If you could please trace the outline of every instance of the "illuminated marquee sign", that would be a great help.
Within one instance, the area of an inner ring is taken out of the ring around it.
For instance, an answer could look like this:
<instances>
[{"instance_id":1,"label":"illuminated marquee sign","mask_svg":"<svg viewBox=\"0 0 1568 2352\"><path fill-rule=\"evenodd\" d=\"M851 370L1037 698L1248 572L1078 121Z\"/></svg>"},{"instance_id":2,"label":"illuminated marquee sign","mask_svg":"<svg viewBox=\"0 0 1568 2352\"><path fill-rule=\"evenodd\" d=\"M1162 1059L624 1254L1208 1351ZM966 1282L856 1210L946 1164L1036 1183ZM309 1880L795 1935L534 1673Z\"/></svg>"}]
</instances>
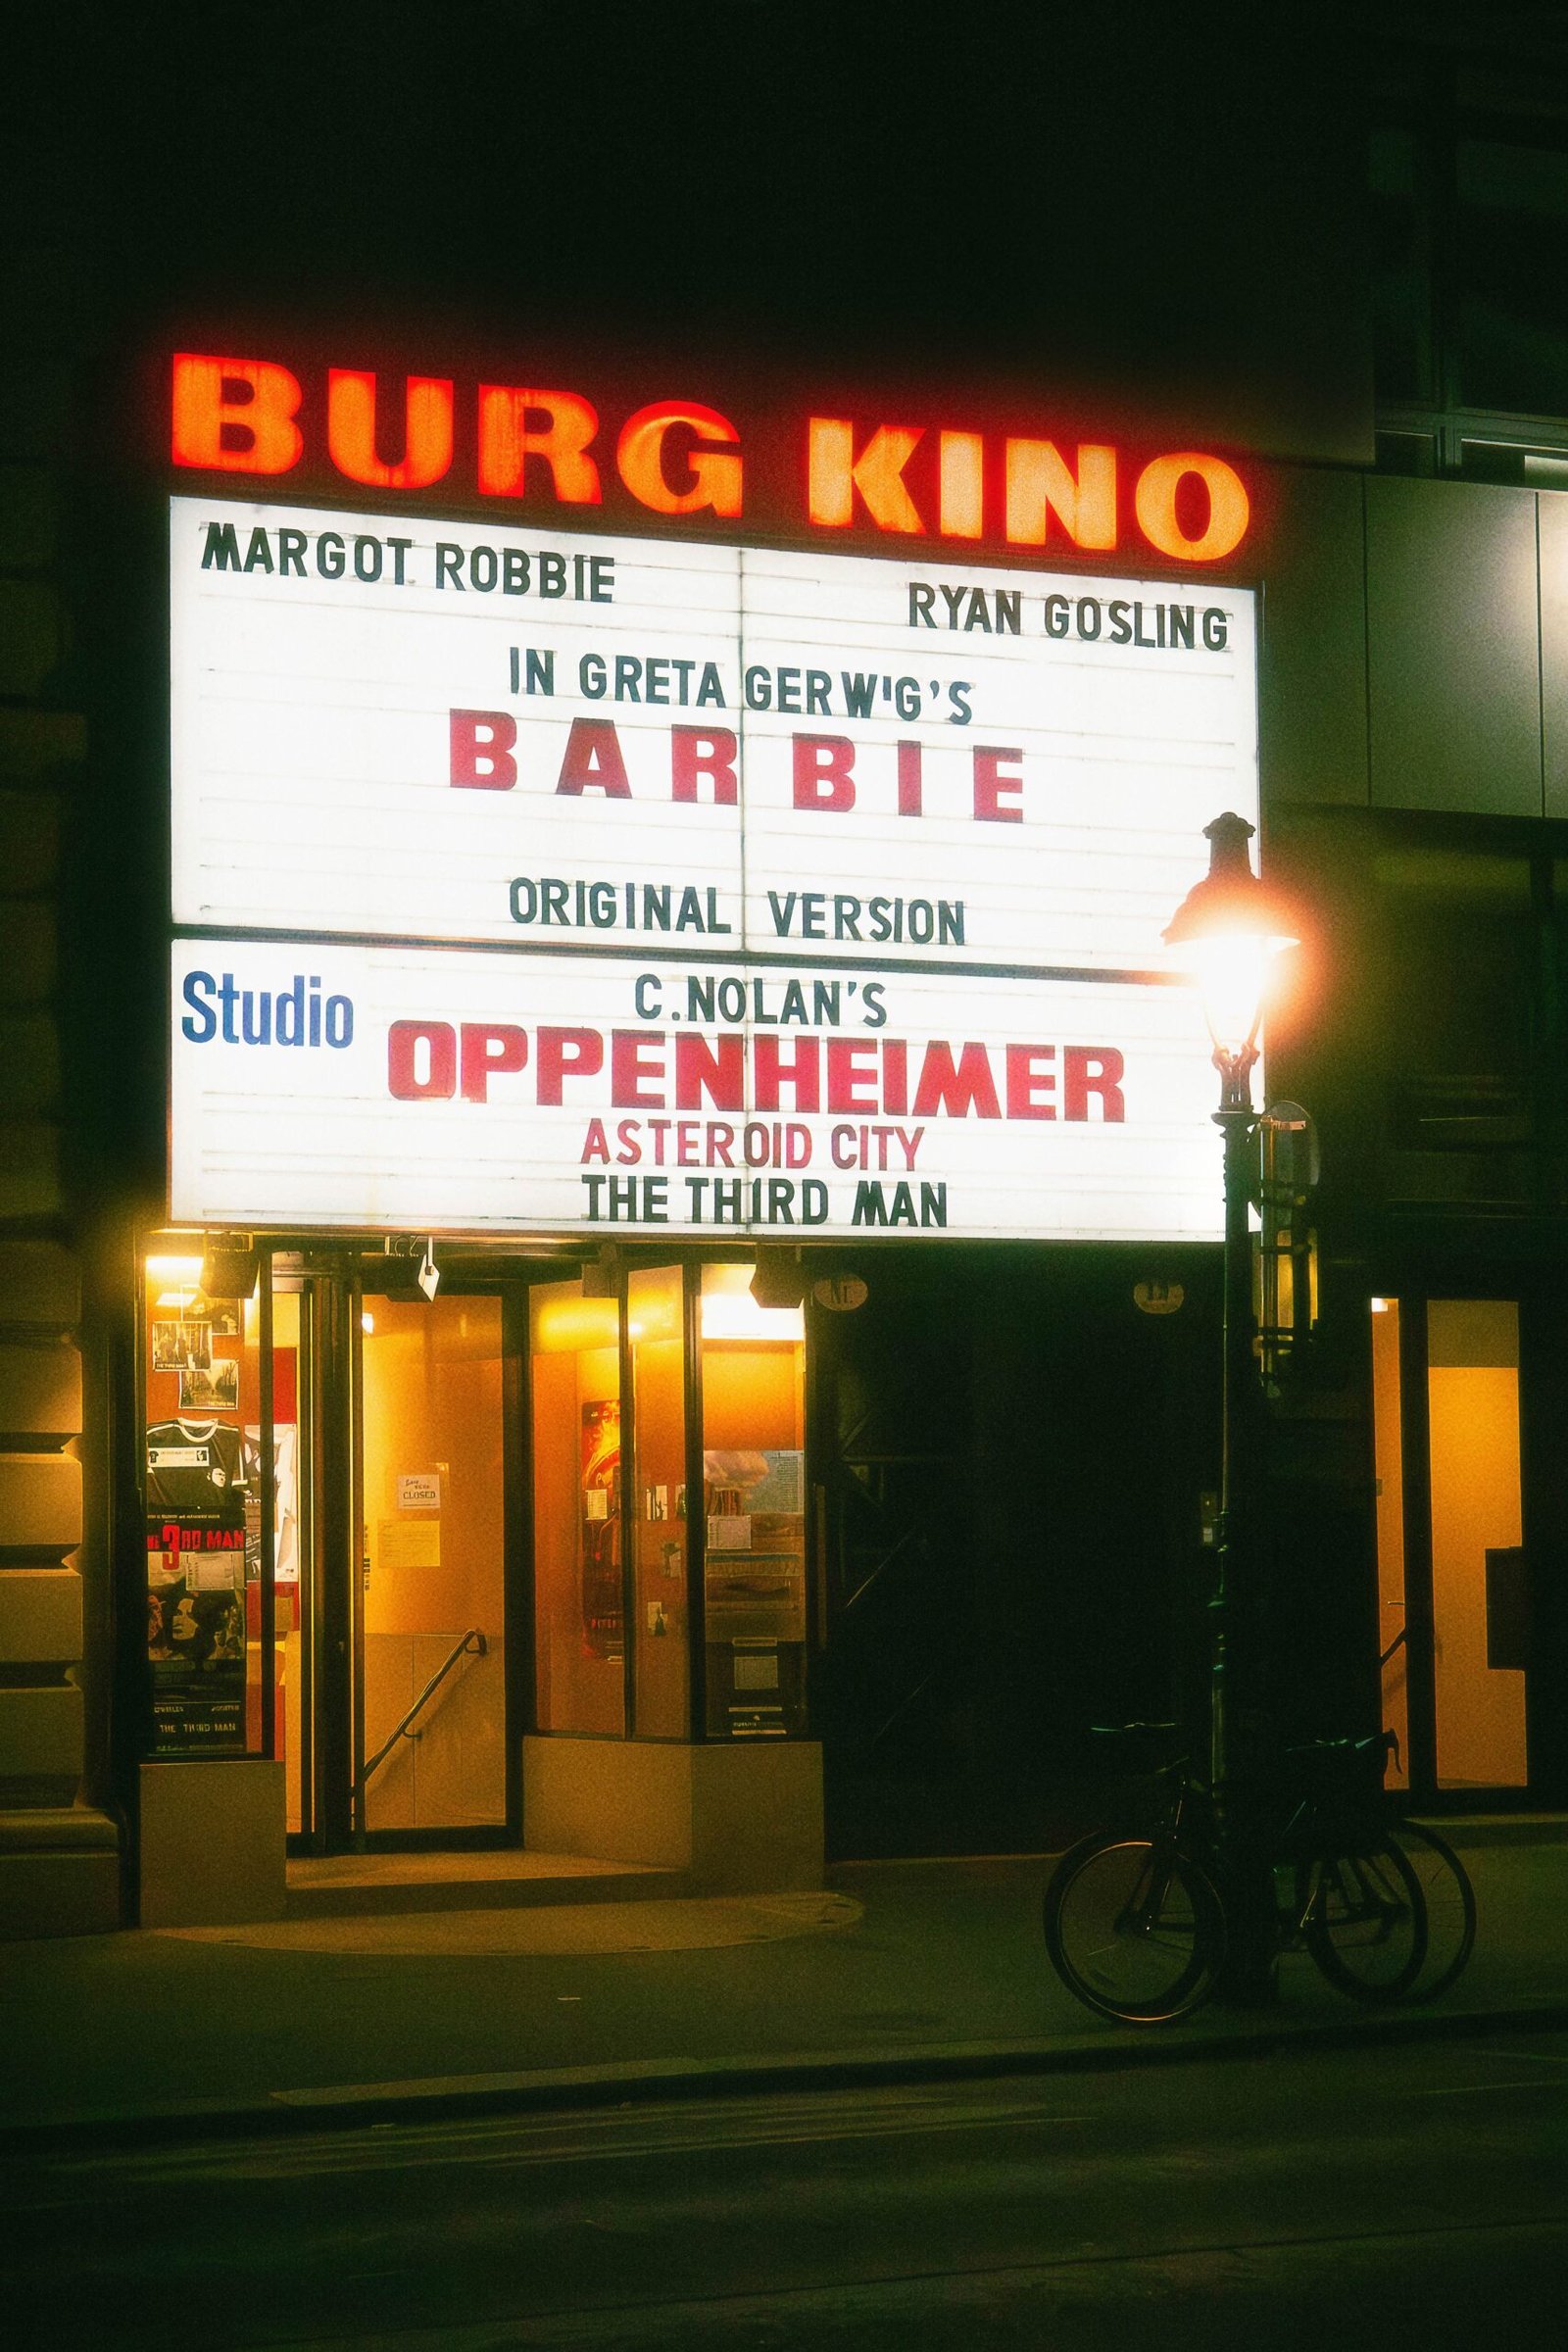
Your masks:
<instances>
[{"instance_id":1,"label":"illuminated marquee sign","mask_svg":"<svg viewBox=\"0 0 1568 2352\"><path fill-rule=\"evenodd\" d=\"M1099 560L1115 555L1183 565L1210 565L1235 556L1250 532L1251 503L1241 473L1220 454L1194 449L1131 451L1103 438L927 425L811 411L741 420L700 398L663 398L610 410L581 390L428 375L385 376L363 368L296 369L274 359L181 353L172 360L171 455L174 466L263 481L286 495L368 491L382 497L436 494L451 505L491 503L592 523L607 507L614 523L691 524L699 529L883 534Z\"/></svg>"},{"instance_id":2,"label":"illuminated marquee sign","mask_svg":"<svg viewBox=\"0 0 1568 2352\"><path fill-rule=\"evenodd\" d=\"M1084 1237L1208 1236L1214 1228L1214 1155L1205 1056L1192 1039L1194 1004L1182 990L892 970L880 975L702 964L664 953L642 959L508 956L485 951L184 939L174 947L173 1177L175 1214L191 1221L471 1231L767 1233L776 1240L899 1231Z\"/></svg>"},{"instance_id":3,"label":"illuminated marquee sign","mask_svg":"<svg viewBox=\"0 0 1568 2352\"><path fill-rule=\"evenodd\" d=\"M936 544L866 556L530 524L234 501L234 482L171 503L173 853L172 1213L204 1224L820 1238L873 1232L1133 1239L1212 1237L1219 1220L1208 1070L1194 1002L1159 975L1159 929L1196 875L1201 826L1226 806L1256 817L1253 598L1201 572L1181 581L967 565Z\"/></svg>"}]
</instances>

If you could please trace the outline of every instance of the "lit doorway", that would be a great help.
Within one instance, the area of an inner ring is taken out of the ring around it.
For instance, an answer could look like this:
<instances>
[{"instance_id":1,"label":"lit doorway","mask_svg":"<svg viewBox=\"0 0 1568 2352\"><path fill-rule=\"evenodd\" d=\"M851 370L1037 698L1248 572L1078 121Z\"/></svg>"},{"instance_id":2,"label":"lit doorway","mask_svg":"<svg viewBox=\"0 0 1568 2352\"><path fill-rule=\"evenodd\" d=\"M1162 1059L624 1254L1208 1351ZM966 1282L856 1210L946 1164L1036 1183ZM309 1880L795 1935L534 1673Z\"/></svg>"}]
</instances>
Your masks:
<instances>
[{"instance_id":1,"label":"lit doorway","mask_svg":"<svg viewBox=\"0 0 1568 2352\"><path fill-rule=\"evenodd\" d=\"M518 1834L520 1727L511 1717L508 1600L517 1548L512 1527L518 1494L515 1361L507 1351L511 1302L504 1290L441 1290L427 1300L409 1280L377 1279L349 1261L304 1274L295 1321L304 1336L296 1429L273 1433L278 1464L288 1449L297 1466L301 1560L296 1596L279 1582L279 1664L291 1838L307 1850L327 1854L365 1846L457 1846L514 1841Z\"/></svg>"},{"instance_id":2,"label":"lit doorway","mask_svg":"<svg viewBox=\"0 0 1568 2352\"><path fill-rule=\"evenodd\" d=\"M1516 1299L1403 1298L1371 1301L1381 1678L1385 1722L1400 1736L1400 1764L1392 1777L1424 1799L1464 1792L1502 1799L1522 1793L1530 1783L1526 1684L1530 1668L1530 1595L1523 1517L1519 1307Z\"/></svg>"},{"instance_id":3,"label":"lit doorway","mask_svg":"<svg viewBox=\"0 0 1568 2352\"><path fill-rule=\"evenodd\" d=\"M361 1551L357 1599L354 1732L355 1828L368 1835L500 1831L507 1822L506 1555L503 1304L500 1296L443 1292L431 1300L361 1293L358 1394Z\"/></svg>"}]
</instances>

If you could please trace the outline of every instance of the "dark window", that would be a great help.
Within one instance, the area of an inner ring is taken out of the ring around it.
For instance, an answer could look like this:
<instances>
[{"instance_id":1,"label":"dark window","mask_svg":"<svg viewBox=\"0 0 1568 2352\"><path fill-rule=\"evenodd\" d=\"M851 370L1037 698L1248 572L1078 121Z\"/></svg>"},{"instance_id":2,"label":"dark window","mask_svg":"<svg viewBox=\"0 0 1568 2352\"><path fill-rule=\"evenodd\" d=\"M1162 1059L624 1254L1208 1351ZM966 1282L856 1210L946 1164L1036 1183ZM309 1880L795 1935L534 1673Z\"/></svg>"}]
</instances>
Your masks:
<instances>
[{"instance_id":1,"label":"dark window","mask_svg":"<svg viewBox=\"0 0 1568 2352\"><path fill-rule=\"evenodd\" d=\"M1568 279L1568 151L1487 138L1461 139L1456 156L1451 315L1453 397L1461 407L1543 416L1568 416L1568 320L1562 291Z\"/></svg>"},{"instance_id":2,"label":"dark window","mask_svg":"<svg viewBox=\"0 0 1568 2352\"><path fill-rule=\"evenodd\" d=\"M1434 432L1380 430L1376 436L1376 461L1379 471L1430 479L1439 471L1438 439Z\"/></svg>"},{"instance_id":3,"label":"dark window","mask_svg":"<svg viewBox=\"0 0 1568 2352\"><path fill-rule=\"evenodd\" d=\"M1372 263L1375 383L1379 400L1426 404L1436 398L1432 352L1431 284L1421 151L1412 129L1389 124L1372 131L1369 152L1369 229Z\"/></svg>"},{"instance_id":4,"label":"dark window","mask_svg":"<svg viewBox=\"0 0 1568 2352\"><path fill-rule=\"evenodd\" d=\"M1384 1027L1394 1051L1394 1142L1397 1150L1487 1150L1526 1144L1532 1137L1532 1002L1537 959L1531 871L1526 858L1414 848L1385 850L1376 862L1383 938L1381 969L1388 996Z\"/></svg>"}]
</instances>

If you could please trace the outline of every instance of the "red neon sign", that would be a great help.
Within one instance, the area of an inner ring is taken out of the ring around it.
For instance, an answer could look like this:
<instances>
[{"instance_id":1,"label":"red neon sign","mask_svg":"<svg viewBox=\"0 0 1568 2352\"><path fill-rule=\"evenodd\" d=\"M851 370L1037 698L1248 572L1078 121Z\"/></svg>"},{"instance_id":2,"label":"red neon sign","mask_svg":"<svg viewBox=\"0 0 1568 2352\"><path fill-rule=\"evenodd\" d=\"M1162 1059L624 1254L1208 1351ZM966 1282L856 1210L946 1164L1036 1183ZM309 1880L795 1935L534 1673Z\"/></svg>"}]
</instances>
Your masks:
<instances>
[{"instance_id":1,"label":"red neon sign","mask_svg":"<svg viewBox=\"0 0 1568 2352\"><path fill-rule=\"evenodd\" d=\"M313 399L297 373L275 361L180 352L172 360L171 454L175 466L276 479L299 468L399 496L446 486L452 496L579 508L602 506L607 483L618 484L619 506L663 518L737 522L748 514L748 458L742 430L725 413L693 398L653 401L611 427L581 392L482 382L463 393L453 378L412 375L382 382L373 370L330 368ZM1168 563L1211 565L1236 552L1252 516L1248 486L1226 459L1194 449L1133 457L1112 443L960 430L808 414L797 427L803 461L800 510L766 518L781 527L946 540L1076 557L1142 545Z\"/></svg>"}]
</instances>

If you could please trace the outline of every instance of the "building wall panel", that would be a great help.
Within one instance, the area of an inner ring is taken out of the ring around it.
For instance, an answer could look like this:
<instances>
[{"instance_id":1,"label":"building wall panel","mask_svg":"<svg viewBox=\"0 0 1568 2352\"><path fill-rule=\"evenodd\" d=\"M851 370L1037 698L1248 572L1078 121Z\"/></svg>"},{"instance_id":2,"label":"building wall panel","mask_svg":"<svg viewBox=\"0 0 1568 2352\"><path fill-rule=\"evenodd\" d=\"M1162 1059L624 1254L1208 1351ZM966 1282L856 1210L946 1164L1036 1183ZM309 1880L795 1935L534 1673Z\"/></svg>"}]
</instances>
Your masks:
<instances>
[{"instance_id":1,"label":"building wall panel","mask_svg":"<svg viewBox=\"0 0 1568 2352\"><path fill-rule=\"evenodd\" d=\"M1546 492L1538 495L1544 814L1552 818L1568 818L1568 495Z\"/></svg>"},{"instance_id":2,"label":"building wall panel","mask_svg":"<svg viewBox=\"0 0 1568 2352\"><path fill-rule=\"evenodd\" d=\"M17 895L45 890L53 885L59 865L60 807L53 795L38 791L0 790L0 871L9 876L10 887ZM7 771L0 763L0 775Z\"/></svg>"},{"instance_id":3,"label":"building wall panel","mask_svg":"<svg viewBox=\"0 0 1568 2352\"><path fill-rule=\"evenodd\" d=\"M80 1279L77 1263L73 1254L58 1243L13 1237L0 1240L0 1324L61 1333L75 1328L81 1313Z\"/></svg>"},{"instance_id":4,"label":"building wall panel","mask_svg":"<svg viewBox=\"0 0 1568 2352\"><path fill-rule=\"evenodd\" d=\"M0 1014L0 1098L13 1109L30 1114L53 1113L60 1108L61 1055L57 1024L53 1014L44 1010Z\"/></svg>"},{"instance_id":5,"label":"building wall panel","mask_svg":"<svg viewBox=\"0 0 1568 2352\"><path fill-rule=\"evenodd\" d=\"M73 1683L39 1687L0 1687L0 1782L23 1781L41 1787L46 1781L59 1784L67 1800L79 1777L82 1748L82 1692Z\"/></svg>"},{"instance_id":6,"label":"building wall panel","mask_svg":"<svg viewBox=\"0 0 1568 2352\"><path fill-rule=\"evenodd\" d=\"M1369 725L1371 803L1379 808L1524 817L1543 813L1535 494L1529 491L1376 476L1366 481Z\"/></svg>"},{"instance_id":7,"label":"building wall panel","mask_svg":"<svg viewBox=\"0 0 1568 2352\"><path fill-rule=\"evenodd\" d=\"M0 956L0 1004L32 1005L49 1001L56 985L58 958L56 910L52 901L22 899L4 905L5 952Z\"/></svg>"},{"instance_id":8,"label":"building wall panel","mask_svg":"<svg viewBox=\"0 0 1568 2352\"><path fill-rule=\"evenodd\" d=\"M76 1546L82 1540L82 1489L80 1465L73 1456L16 1454L0 1454L0 1543L8 1549L62 1553Z\"/></svg>"},{"instance_id":9,"label":"building wall panel","mask_svg":"<svg viewBox=\"0 0 1568 2352\"><path fill-rule=\"evenodd\" d=\"M1368 795L1364 513L1361 481L1342 474L1297 471L1281 477L1271 532L1260 639L1260 748L1264 808L1281 801L1336 806L1366 806Z\"/></svg>"},{"instance_id":10,"label":"building wall panel","mask_svg":"<svg viewBox=\"0 0 1568 2352\"><path fill-rule=\"evenodd\" d=\"M80 1578L74 1568L17 1568L0 1570L0 1667L46 1663L61 1665L80 1660L82 1645L82 1598Z\"/></svg>"},{"instance_id":11,"label":"building wall panel","mask_svg":"<svg viewBox=\"0 0 1568 2352\"><path fill-rule=\"evenodd\" d=\"M5 1438L68 1438L80 1432L82 1396L80 1356L74 1348L58 1343L38 1345L0 1342L0 1434Z\"/></svg>"}]
</instances>

